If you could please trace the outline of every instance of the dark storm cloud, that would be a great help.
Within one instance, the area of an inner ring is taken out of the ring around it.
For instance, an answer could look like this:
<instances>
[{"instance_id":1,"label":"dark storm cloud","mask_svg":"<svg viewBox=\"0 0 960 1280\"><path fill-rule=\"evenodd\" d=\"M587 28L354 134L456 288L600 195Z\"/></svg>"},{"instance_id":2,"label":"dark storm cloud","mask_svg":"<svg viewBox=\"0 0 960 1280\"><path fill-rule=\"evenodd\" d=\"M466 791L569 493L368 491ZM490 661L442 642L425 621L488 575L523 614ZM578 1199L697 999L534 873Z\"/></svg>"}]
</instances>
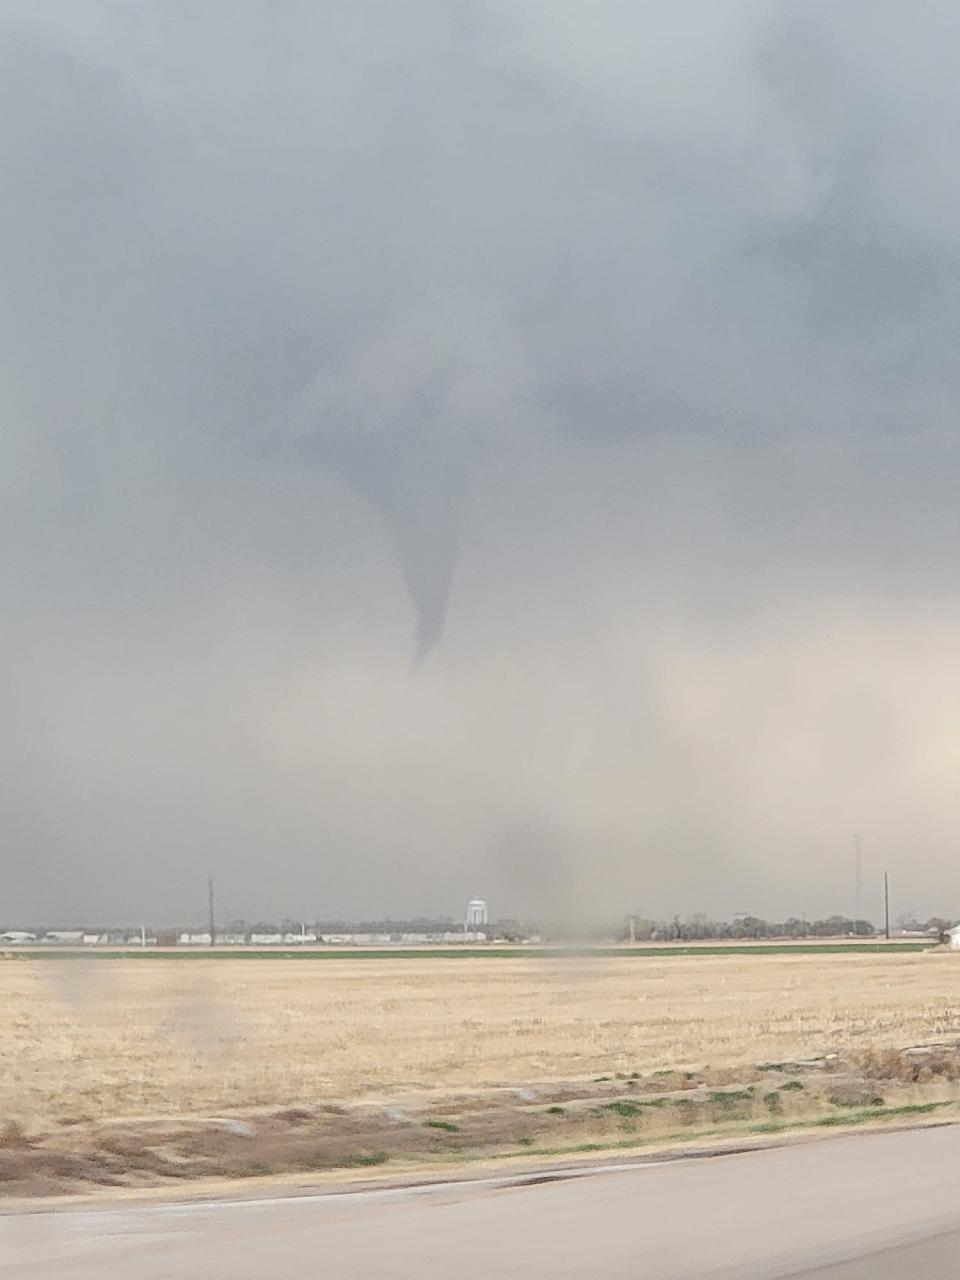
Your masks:
<instances>
[{"instance_id":1,"label":"dark storm cloud","mask_svg":"<svg viewBox=\"0 0 960 1280\"><path fill-rule=\"evenodd\" d=\"M948 724L954 706L958 184L951 158L960 107L952 61L960 20L951 5L736 2L677 6L562 1L239 3L9 2L0 9L1 490L7 692L1 760L9 868L0 915L178 915L213 865L239 913L281 911L306 900L319 915L449 909L479 890L503 910L834 909L846 888L845 847L852 830L914 877L917 909L960 893L938 856L954 837Z\"/></svg>"}]
</instances>

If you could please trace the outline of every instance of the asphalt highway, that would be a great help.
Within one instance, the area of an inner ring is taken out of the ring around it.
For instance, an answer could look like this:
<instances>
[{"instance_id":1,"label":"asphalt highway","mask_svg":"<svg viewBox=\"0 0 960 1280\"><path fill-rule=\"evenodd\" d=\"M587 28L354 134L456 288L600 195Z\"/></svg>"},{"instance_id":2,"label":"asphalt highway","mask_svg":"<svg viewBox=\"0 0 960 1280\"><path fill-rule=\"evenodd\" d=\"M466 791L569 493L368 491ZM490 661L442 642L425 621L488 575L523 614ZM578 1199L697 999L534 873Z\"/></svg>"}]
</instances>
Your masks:
<instances>
[{"instance_id":1,"label":"asphalt highway","mask_svg":"<svg viewBox=\"0 0 960 1280\"><path fill-rule=\"evenodd\" d=\"M123 1275L145 1280L274 1280L283 1277L335 1277L339 1280L648 1280L816 1278L820 1280L900 1280L902 1276L955 1277L960 1269L960 1126L897 1133L865 1134L754 1152L678 1162L595 1168L556 1180L481 1179L432 1187L256 1199L11 1212L0 1215L0 1280L90 1280Z\"/></svg>"}]
</instances>

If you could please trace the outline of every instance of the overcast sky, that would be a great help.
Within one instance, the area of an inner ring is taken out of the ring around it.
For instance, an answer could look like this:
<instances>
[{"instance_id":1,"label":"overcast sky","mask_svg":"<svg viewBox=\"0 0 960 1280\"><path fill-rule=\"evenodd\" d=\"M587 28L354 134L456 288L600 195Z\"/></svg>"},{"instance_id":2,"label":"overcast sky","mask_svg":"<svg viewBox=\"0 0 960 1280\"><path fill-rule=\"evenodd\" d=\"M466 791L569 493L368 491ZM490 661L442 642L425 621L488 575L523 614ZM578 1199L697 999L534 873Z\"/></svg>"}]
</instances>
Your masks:
<instances>
[{"instance_id":1,"label":"overcast sky","mask_svg":"<svg viewBox=\"0 0 960 1280\"><path fill-rule=\"evenodd\" d=\"M852 911L854 831L864 838L864 909L878 917L881 869L891 869L895 908L960 914L960 629L957 405L960 388L960 91L956 0L644 0L0 0L0 569L4 687L0 733L0 923L202 918L207 869L216 876L224 915L338 917L457 912L478 892L498 915Z\"/></svg>"}]
</instances>

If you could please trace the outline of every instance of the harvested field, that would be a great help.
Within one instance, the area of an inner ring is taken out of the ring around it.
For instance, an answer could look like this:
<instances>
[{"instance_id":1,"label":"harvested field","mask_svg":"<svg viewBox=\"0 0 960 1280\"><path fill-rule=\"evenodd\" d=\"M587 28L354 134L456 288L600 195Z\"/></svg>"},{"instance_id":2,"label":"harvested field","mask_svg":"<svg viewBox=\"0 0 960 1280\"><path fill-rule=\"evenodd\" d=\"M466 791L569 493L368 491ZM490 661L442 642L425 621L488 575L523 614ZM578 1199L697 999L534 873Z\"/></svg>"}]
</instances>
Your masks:
<instances>
[{"instance_id":1,"label":"harvested field","mask_svg":"<svg viewBox=\"0 0 960 1280\"><path fill-rule=\"evenodd\" d=\"M960 961L948 953L509 958L486 962L438 958L413 966L386 955L326 963L243 960L35 961L0 967L0 1129L0 1166L45 1191L108 1172L97 1181L158 1180L174 1176L371 1165L399 1157L465 1157L476 1151L539 1149L670 1136L676 1132L836 1122L837 1117L952 1103L960 1074ZM933 1054L907 1055L892 1051L937 1041L945 1047Z\"/></svg>"}]
</instances>

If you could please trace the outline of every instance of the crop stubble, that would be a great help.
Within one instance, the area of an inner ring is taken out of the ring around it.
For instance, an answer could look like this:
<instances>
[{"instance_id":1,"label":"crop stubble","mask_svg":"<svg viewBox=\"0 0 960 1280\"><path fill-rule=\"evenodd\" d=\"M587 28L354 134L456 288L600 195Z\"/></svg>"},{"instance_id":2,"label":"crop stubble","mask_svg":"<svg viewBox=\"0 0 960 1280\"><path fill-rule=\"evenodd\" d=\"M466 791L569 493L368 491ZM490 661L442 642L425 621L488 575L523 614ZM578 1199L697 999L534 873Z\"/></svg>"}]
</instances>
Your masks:
<instances>
[{"instance_id":1,"label":"crop stubble","mask_svg":"<svg viewBox=\"0 0 960 1280\"><path fill-rule=\"evenodd\" d=\"M467 958L431 958L420 964L383 957L332 961L180 960L29 961L0 965L0 1117L16 1117L29 1125L236 1111L330 1101L391 1100L657 1070L719 1068L802 1058L834 1050L898 1047L960 1034L960 966L951 954L916 954L522 958L473 963Z\"/></svg>"}]
</instances>

